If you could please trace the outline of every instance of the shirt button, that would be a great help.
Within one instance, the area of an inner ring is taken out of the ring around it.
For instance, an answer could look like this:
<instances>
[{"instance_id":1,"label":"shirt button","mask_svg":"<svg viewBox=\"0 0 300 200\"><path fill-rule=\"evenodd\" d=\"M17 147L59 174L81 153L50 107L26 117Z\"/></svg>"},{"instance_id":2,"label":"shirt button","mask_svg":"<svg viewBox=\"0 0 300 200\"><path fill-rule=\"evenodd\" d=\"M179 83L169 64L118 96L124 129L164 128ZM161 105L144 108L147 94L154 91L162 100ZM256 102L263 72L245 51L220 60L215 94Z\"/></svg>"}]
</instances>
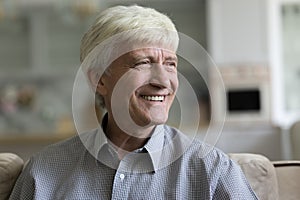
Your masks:
<instances>
[{"instance_id":1,"label":"shirt button","mask_svg":"<svg viewBox=\"0 0 300 200\"><path fill-rule=\"evenodd\" d=\"M120 178L122 182L125 177L125 175L124 174L120 174Z\"/></svg>"}]
</instances>

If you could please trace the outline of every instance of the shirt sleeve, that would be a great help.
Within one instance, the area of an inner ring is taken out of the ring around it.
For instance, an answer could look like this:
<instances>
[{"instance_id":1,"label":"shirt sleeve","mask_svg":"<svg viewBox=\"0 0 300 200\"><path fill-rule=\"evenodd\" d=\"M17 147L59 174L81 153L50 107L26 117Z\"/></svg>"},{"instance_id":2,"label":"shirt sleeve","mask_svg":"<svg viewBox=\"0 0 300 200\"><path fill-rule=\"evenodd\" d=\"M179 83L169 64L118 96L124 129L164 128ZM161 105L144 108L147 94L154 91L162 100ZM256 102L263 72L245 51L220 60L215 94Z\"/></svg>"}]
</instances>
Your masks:
<instances>
[{"instance_id":1,"label":"shirt sleeve","mask_svg":"<svg viewBox=\"0 0 300 200\"><path fill-rule=\"evenodd\" d=\"M11 194L9 200L30 200L34 199L35 188L35 184L34 179L31 174L31 172L33 160L31 159L26 165L22 172L18 178Z\"/></svg>"},{"instance_id":2,"label":"shirt sleeve","mask_svg":"<svg viewBox=\"0 0 300 200\"><path fill-rule=\"evenodd\" d=\"M226 160L223 160L218 170L219 172L217 183L213 197L213 199L219 200L222 199L227 200L231 199L246 200L256 200L258 199L256 195L252 189L241 169L237 164L227 157L226 156Z\"/></svg>"}]
</instances>

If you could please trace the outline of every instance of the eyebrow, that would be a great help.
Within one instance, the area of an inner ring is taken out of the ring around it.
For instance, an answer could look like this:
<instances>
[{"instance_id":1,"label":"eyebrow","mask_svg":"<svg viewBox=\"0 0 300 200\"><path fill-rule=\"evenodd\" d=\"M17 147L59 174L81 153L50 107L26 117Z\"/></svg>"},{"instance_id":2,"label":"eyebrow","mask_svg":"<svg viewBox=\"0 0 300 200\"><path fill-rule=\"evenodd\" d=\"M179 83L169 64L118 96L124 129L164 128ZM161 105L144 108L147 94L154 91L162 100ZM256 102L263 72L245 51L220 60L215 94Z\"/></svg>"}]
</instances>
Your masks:
<instances>
[{"instance_id":1,"label":"eyebrow","mask_svg":"<svg viewBox=\"0 0 300 200\"><path fill-rule=\"evenodd\" d=\"M150 59L151 61L155 60L155 57L153 56L138 56L134 58L133 59L134 62L140 60L146 59ZM169 61L173 61L178 62L178 60L177 56L168 56L163 60Z\"/></svg>"},{"instance_id":2,"label":"eyebrow","mask_svg":"<svg viewBox=\"0 0 300 200\"><path fill-rule=\"evenodd\" d=\"M177 56L169 56L168 58L167 56L165 60L170 61L174 61L178 62L178 60Z\"/></svg>"}]
</instances>

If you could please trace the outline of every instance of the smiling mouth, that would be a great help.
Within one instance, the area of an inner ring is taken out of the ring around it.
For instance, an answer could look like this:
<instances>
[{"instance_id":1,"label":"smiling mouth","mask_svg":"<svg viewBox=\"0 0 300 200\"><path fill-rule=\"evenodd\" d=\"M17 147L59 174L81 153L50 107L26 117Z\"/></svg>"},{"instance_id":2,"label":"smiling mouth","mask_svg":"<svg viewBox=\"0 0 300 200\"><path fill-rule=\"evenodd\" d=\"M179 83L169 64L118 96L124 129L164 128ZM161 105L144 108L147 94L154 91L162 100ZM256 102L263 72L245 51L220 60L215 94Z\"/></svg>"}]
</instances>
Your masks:
<instances>
[{"instance_id":1,"label":"smiling mouth","mask_svg":"<svg viewBox=\"0 0 300 200\"><path fill-rule=\"evenodd\" d=\"M142 95L141 97L146 100L149 101L163 102L165 98L165 96L154 96Z\"/></svg>"}]
</instances>

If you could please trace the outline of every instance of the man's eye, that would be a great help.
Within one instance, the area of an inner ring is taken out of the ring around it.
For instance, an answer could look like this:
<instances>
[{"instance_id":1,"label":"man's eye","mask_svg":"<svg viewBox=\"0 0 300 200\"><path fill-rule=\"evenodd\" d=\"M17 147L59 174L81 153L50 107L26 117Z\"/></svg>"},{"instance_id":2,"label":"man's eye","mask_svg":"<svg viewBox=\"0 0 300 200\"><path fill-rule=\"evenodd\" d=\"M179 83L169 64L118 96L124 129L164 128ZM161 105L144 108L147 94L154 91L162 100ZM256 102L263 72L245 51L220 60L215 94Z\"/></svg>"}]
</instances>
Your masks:
<instances>
[{"instance_id":1,"label":"man's eye","mask_svg":"<svg viewBox=\"0 0 300 200\"><path fill-rule=\"evenodd\" d=\"M149 64L150 62L146 60L142 61L140 61L134 64L135 68L136 67Z\"/></svg>"},{"instance_id":2,"label":"man's eye","mask_svg":"<svg viewBox=\"0 0 300 200\"><path fill-rule=\"evenodd\" d=\"M176 67L175 68L177 67L177 63L173 62L167 62L165 65L172 67Z\"/></svg>"}]
</instances>

